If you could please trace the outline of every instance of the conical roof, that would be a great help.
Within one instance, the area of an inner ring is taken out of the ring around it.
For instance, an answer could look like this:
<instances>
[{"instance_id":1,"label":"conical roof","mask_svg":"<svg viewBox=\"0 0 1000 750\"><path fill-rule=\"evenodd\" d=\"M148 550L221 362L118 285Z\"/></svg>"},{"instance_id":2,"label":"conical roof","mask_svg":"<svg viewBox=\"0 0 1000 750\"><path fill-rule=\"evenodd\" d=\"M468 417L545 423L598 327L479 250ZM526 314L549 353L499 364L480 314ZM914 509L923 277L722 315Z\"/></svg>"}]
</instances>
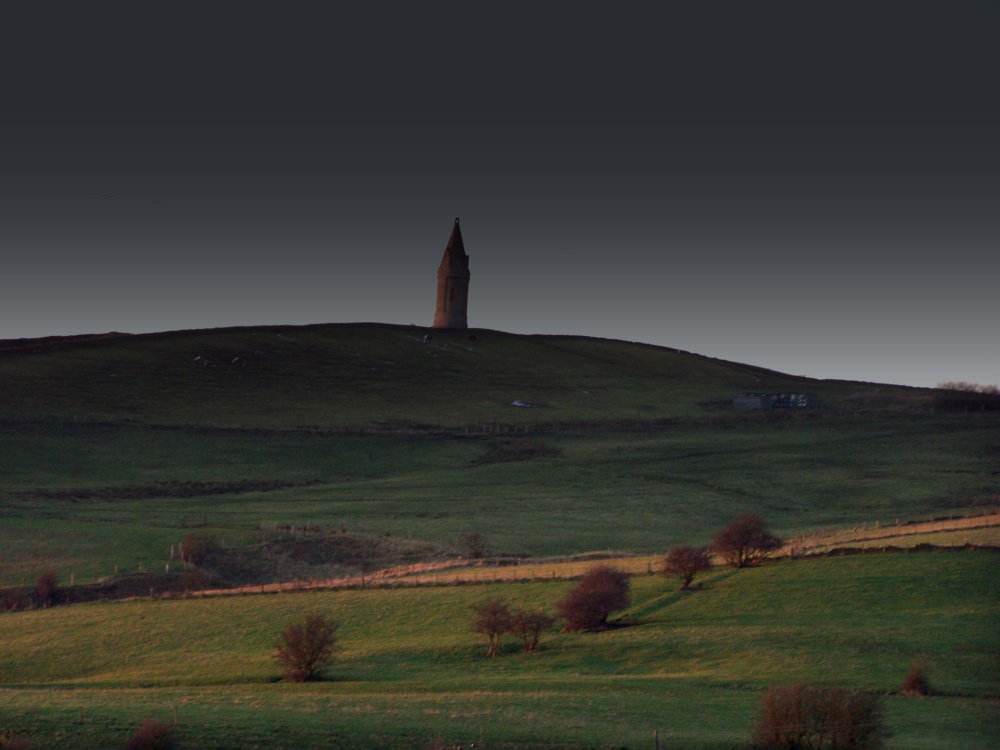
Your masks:
<instances>
[{"instance_id":1,"label":"conical roof","mask_svg":"<svg viewBox=\"0 0 1000 750\"><path fill-rule=\"evenodd\" d=\"M456 253L462 256L466 255L458 218L456 218L452 233L445 250L446 254Z\"/></svg>"}]
</instances>

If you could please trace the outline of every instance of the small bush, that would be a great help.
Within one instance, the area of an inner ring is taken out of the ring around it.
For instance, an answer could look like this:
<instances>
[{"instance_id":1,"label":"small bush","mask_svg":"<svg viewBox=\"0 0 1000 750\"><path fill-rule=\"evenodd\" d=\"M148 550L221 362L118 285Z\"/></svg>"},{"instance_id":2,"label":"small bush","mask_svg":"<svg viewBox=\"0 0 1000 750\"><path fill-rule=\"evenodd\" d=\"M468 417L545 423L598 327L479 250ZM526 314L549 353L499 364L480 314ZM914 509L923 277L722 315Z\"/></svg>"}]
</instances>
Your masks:
<instances>
[{"instance_id":1,"label":"small bush","mask_svg":"<svg viewBox=\"0 0 1000 750\"><path fill-rule=\"evenodd\" d=\"M748 567L765 558L781 547L783 541L767 531L763 519L757 514L745 514L719 532L711 546L712 550L721 556L725 562L735 568Z\"/></svg>"},{"instance_id":2,"label":"small bush","mask_svg":"<svg viewBox=\"0 0 1000 750\"><path fill-rule=\"evenodd\" d=\"M37 582L34 594L34 599L37 605L41 607L49 607L56 603L58 595L58 585L56 572L51 571L47 571L40 576Z\"/></svg>"},{"instance_id":3,"label":"small bush","mask_svg":"<svg viewBox=\"0 0 1000 750\"><path fill-rule=\"evenodd\" d=\"M542 611L517 611L512 614L510 621L510 632L519 637L523 641L526 651L534 651L538 646L541 633L552 628L556 619Z\"/></svg>"},{"instance_id":4,"label":"small bush","mask_svg":"<svg viewBox=\"0 0 1000 750\"><path fill-rule=\"evenodd\" d=\"M667 577L681 579L681 590L689 590L696 575L700 572L708 571L712 565L707 547L693 547L689 545L679 545L670 549L664 560L664 567L662 574Z\"/></svg>"},{"instance_id":5,"label":"small bush","mask_svg":"<svg viewBox=\"0 0 1000 750\"><path fill-rule=\"evenodd\" d=\"M332 660L336 644L335 631L339 625L337 621L322 615L310 615L301 623L289 625L282 631L276 644L275 658L284 669L286 678L293 682L304 682L316 678L321 670Z\"/></svg>"},{"instance_id":6,"label":"small bush","mask_svg":"<svg viewBox=\"0 0 1000 750\"><path fill-rule=\"evenodd\" d=\"M218 544L214 538L190 533L185 535L181 542L180 550L182 560L197 566L204 564L212 554L216 553L219 549Z\"/></svg>"},{"instance_id":7,"label":"small bush","mask_svg":"<svg viewBox=\"0 0 1000 750\"><path fill-rule=\"evenodd\" d=\"M28 588L23 587L12 587L0 589L0 611L16 611L26 609L30 606L31 598Z\"/></svg>"},{"instance_id":8,"label":"small bush","mask_svg":"<svg viewBox=\"0 0 1000 750\"><path fill-rule=\"evenodd\" d=\"M495 657L503 635L511 630L512 620L509 605L501 600L497 599L471 605L475 614L470 627L473 631L481 634L487 639L487 657Z\"/></svg>"},{"instance_id":9,"label":"small bush","mask_svg":"<svg viewBox=\"0 0 1000 750\"><path fill-rule=\"evenodd\" d=\"M899 690L902 694L910 696L926 696L932 694L932 689L928 679L926 663L922 661L917 661L912 664L910 669Z\"/></svg>"},{"instance_id":10,"label":"small bush","mask_svg":"<svg viewBox=\"0 0 1000 750\"><path fill-rule=\"evenodd\" d=\"M202 569L195 566L190 566L185 569L181 577L181 583L185 592L203 590L208 584L208 577Z\"/></svg>"},{"instance_id":11,"label":"small bush","mask_svg":"<svg viewBox=\"0 0 1000 750\"><path fill-rule=\"evenodd\" d=\"M770 688L764 695L756 722L752 729L752 745L761 750L879 750L885 737L880 698L872 694L835 688L820 688L800 684Z\"/></svg>"},{"instance_id":12,"label":"small bush","mask_svg":"<svg viewBox=\"0 0 1000 750\"><path fill-rule=\"evenodd\" d=\"M996 385L984 385L960 381L957 382L949 381L935 385L936 389L942 389L973 393L992 395L1000 395L1000 388Z\"/></svg>"},{"instance_id":13,"label":"small bush","mask_svg":"<svg viewBox=\"0 0 1000 750\"><path fill-rule=\"evenodd\" d=\"M630 582L627 573L619 569L604 565L598 565L587 571L576 588L572 589L558 605L559 616L566 620L564 629L568 631L597 630L606 628L609 615L613 612L628 606Z\"/></svg>"},{"instance_id":14,"label":"small bush","mask_svg":"<svg viewBox=\"0 0 1000 750\"><path fill-rule=\"evenodd\" d=\"M131 735L126 744L126 750L174 750L177 746L172 727L165 722L155 719L147 719L142 722L137 730Z\"/></svg>"},{"instance_id":15,"label":"small bush","mask_svg":"<svg viewBox=\"0 0 1000 750\"><path fill-rule=\"evenodd\" d=\"M485 557L490 553L484 536L478 532L470 532L463 537L462 542L462 547L466 556L473 559L481 559Z\"/></svg>"}]
</instances>

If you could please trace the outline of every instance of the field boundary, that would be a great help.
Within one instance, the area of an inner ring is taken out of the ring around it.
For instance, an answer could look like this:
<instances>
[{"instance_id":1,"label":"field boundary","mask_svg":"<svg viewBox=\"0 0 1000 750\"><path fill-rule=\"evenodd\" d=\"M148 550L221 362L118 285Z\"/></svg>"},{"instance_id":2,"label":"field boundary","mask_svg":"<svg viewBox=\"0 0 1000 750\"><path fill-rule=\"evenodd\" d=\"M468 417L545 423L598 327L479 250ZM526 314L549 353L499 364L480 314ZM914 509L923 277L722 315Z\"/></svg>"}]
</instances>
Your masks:
<instances>
[{"instance_id":1,"label":"field boundary","mask_svg":"<svg viewBox=\"0 0 1000 750\"><path fill-rule=\"evenodd\" d=\"M893 525L883 525L877 520L871 525L864 523L849 530L844 529L816 532L801 535L782 550L782 554L814 554L836 548L861 544L933 534L950 533L1000 527L1000 511L984 511L982 515L931 519L927 521L901 521L897 519Z\"/></svg>"},{"instance_id":2,"label":"field boundary","mask_svg":"<svg viewBox=\"0 0 1000 750\"><path fill-rule=\"evenodd\" d=\"M662 572L664 552L655 554L634 554L619 550L604 550L563 557L532 558L492 557L475 560L461 558L388 567L366 573L327 578L303 579L212 588L185 588L178 577L177 584L165 589L163 579L174 575L156 574L147 595L134 593L138 585L130 586L130 594L83 599L70 598L69 603L118 600L196 598L262 594L279 594L311 590L366 589L476 585L499 583L561 582L578 578L596 563L605 563L621 569L632 575L654 575ZM860 554L883 551L970 549L1000 549L1000 511L986 510L982 515L900 522L887 526L878 523L799 535L786 543L774 556L775 560L825 556L832 554ZM722 566L721 560L715 557L714 566ZM980 534L975 540L970 534Z\"/></svg>"},{"instance_id":3,"label":"field boundary","mask_svg":"<svg viewBox=\"0 0 1000 750\"><path fill-rule=\"evenodd\" d=\"M208 596L262 593L279 593L319 589L392 588L411 586L439 586L523 582L561 581L578 578L597 561L612 564L633 575L651 575L661 572L663 554L633 556L626 553L608 551L601 553L590 553L569 558L540 560L509 558L486 559L470 564L469 560L457 560L392 567L365 574L326 579L293 581L197 591L187 595ZM1000 547L1000 511L980 516L901 523L897 526L877 526L869 531L857 528L812 535L813 542L807 546L794 541L781 549L776 558L821 556L837 550L856 550L859 544L983 529L997 529L998 533L992 544L972 546ZM967 541L957 540L955 544L928 545L934 548L961 548L970 546ZM872 550L890 547L894 545L877 545L866 548Z\"/></svg>"}]
</instances>

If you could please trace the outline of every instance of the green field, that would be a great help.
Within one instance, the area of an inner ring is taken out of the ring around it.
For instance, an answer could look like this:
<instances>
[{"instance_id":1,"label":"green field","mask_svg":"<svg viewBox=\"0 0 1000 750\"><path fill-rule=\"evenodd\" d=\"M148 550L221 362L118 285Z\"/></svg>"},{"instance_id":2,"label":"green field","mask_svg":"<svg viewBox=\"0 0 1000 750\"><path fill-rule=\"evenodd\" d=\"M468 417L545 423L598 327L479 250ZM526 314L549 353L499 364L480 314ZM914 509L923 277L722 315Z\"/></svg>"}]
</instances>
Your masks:
<instances>
[{"instance_id":1,"label":"green field","mask_svg":"<svg viewBox=\"0 0 1000 750\"><path fill-rule=\"evenodd\" d=\"M0 586L32 586L42 573L54 570L62 586L141 573L181 572L170 551L189 533L211 538L228 551L262 559L283 543L294 561L275 555L254 582L333 574L310 560L349 542L384 550L344 570L369 570L417 547L443 558L463 553L462 538L479 533L491 554L533 559L607 550L623 554L661 554L677 542L703 544L741 512L758 512L786 539L827 530L976 515L996 509L1000 495L1000 407L991 397L873 384L809 380L663 348L584 338L509 335L493 331L446 333L402 326L332 325L291 328L227 329L73 340L0 343ZM885 692L892 748L991 747L999 729L997 556L990 552L915 553L803 560L705 576L706 589L682 596L657 576L637 576L626 627L599 634L549 634L543 652L487 659L467 624L470 604L493 595L550 609L571 582L559 581L113 602L0 614L0 728L27 734L40 747L117 747L144 716L176 720L183 747L430 747L433 740L502 748L650 747L657 729L665 747L720 748L744 744L761 691L770 684L802 680ZM331 611L342 619L342 653L325 683L281 684L270 654L281 625L311 611ZM757 391L817 394L820 407L759 413L734 411L733 395ZM926 700L890 695L916 658L927 658L937 695ZM996 534L971 531L961 537L995 544Z\"/></svg>"},{"instance_id":2,"label":"green field","mask_svg":"<svg viewBox=\"0 0 1000 750\"><path fill-rule=\"evenodd\" d=\"M63 747L115 746L146 715L177 721L179 734L190 747L426 747L435 736L454 743L482 742L484 747L650 747L654 728L675 747L734 747L745 740L761 691L769 685L797 681L862 688L885 693L891 748L925 747L992 748L999 726L1000 596L995 553L940 552L806 560L741 571L717 571L704 578L705 589L684 595L658 575L633 578L633 604L620 618L630 626L596 634L548 634L539 653L522 653L511 640L499 658L484 658L484 645L468 630L469 604L499 595L520 606L552 607L570 584L565 582L307 593L195 600L107 603L10 614L1 618L0 682L4 685L0 723ZM308 612L332 613L341 619L341 651L325 682L301 685L272 682L280 675L270 657L279 628ZM911 662L926 657L936 695L927 699L893 696Z\"/></svg>"},{"instance_id":3,"label":"green field","mask_svg":"<svg viewBox=\"0 0 1000 750\"><path fill-rule=\"evenodd\" d=\"M557 455L514 462L478 463L497 438L430 435L364 435L215 431L130 425L7 424L0 426L0 455L4 455L3 523L0 527L0 583L14 585L52 569L65 581L85 582L118 572L163 571L171 549L191 528L233 545L248 544L276 525L318 526L454 545L465 533L480 532L496 553L526 556L568 554L605 548L640 553L661 552L675 542L707 543L715 530L741 512L759 511L778 532L791 536L820 528L923 519L930 515L975 513L995 506L1000 489L996 451L1000 449L1000 413L888 415L863 419L810 419L745 426L721 424L544 432L529 438L556 451ZM288 485L266 490L225 491L247 481ZM193 484L192 495L171 495L170 481ZM215 494L197 494L208 487L217 487Z\"/></svg>"}]
</instances>

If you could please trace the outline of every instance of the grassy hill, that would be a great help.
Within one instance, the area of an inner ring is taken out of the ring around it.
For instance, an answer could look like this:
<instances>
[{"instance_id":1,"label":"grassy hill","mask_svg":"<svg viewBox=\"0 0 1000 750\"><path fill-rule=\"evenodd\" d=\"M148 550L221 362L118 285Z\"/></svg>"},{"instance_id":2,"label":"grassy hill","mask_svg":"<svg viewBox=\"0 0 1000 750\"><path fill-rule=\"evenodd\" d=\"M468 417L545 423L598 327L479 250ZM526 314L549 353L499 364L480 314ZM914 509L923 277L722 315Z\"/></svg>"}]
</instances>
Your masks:
<instances>
[{"instance_id":1,"label":"grassy hill","mask_svg":"<svg viewBox=\"0 0 1000 750\"><path fill-rule=\"evenodd\" d=\"M829 408L852 411L873 405L931 406L934 391L807 379L655 346L577 337L521 336L486 330L450 332L391 325L359 324L216 329L132 336L113 336L12 343L0 348L0 378L5 394L0 416L10 419L56 418L83 421L127 421L148 424L273 428L380 428L406 426L460 428L488 425L571 424L585 421L656 420L727 415L734 395L748 391L818 393ZM534 408L511 406L516 401Z\"/></svg>"},{"instance_id":2,"label":"grassy hill","mask_svg":"<svg viewBox=\"0 0 1000 750\"><path fill-rule=\"evenodd\" d=\"M466 554L462 541L474 532L492 554L537 558L601 550L658 555L677 542L704 543L740 512L758 512L786 539L838 528L846 538L878 539L887 525L992 511L1000 494L1000 414L995 397L884 385L810 380L658 347L578 337L517 336L491 331L443 332L385 324L211 330L0 342L0 586L27 585L52 570L61 585L95 583L145 595L152 582L182 580L174 551L188 534L213 541L222 562L201 564L217 584L281 581ZM433 739L498 748L647 747L656 728L671 747L720 748L742 744L763 687L790 679L892 692L914 658L927 657L939 695L925 701L888 696L889 748L989 747L998 729L995 554L988 552L915 553L806 560L705 576L705 590L682 596L660 577L638 575L624 628L593 635L551 634L541 654L508 653L490 662L466 624L470 604L494 594L549 609L570 583L559 580L465 585L105 603L0 614L0 730L28 734L40 747L117 747L144 716L176 720L183 747L430 747ZM276 683L270 653L280 625L317 608L343 619L341 657L328 682L298 686ZM816 393L820 408L752 413L732 409L733 395L754 391ZM962 538L995 542L995 531L971 528Z\"/></svg>"},{"instance_id":3,"label":"grassy hill","mask_svg":"<svg viewBox=\"0 0 1000 750\"><path fill-rule=\"evenodd\" d=\"M679 541L702 543L739 512L760 511L777 531L788 536L828 526L884 523L993 508L1000 493L1000 413L943 402L941 391L808 380L656 347L594 339L510 335L491 331L441 332L387 325L331 325L294 328L229 329L9 343L0 352L0 471L0 583L30 582L49 569L65 581L85 582L123 572L167 570L171 547L193 530L230 546L251 547L285 526L324 528L421 540L458 551L462 536L480 532L493 552L522 556L567 554L602 548L656 553ZM817 393L823 408L737 413L729 403L734 394L749 390ZM283 575L275 563L268 578Z\"/></svg>"}]
</instances>

